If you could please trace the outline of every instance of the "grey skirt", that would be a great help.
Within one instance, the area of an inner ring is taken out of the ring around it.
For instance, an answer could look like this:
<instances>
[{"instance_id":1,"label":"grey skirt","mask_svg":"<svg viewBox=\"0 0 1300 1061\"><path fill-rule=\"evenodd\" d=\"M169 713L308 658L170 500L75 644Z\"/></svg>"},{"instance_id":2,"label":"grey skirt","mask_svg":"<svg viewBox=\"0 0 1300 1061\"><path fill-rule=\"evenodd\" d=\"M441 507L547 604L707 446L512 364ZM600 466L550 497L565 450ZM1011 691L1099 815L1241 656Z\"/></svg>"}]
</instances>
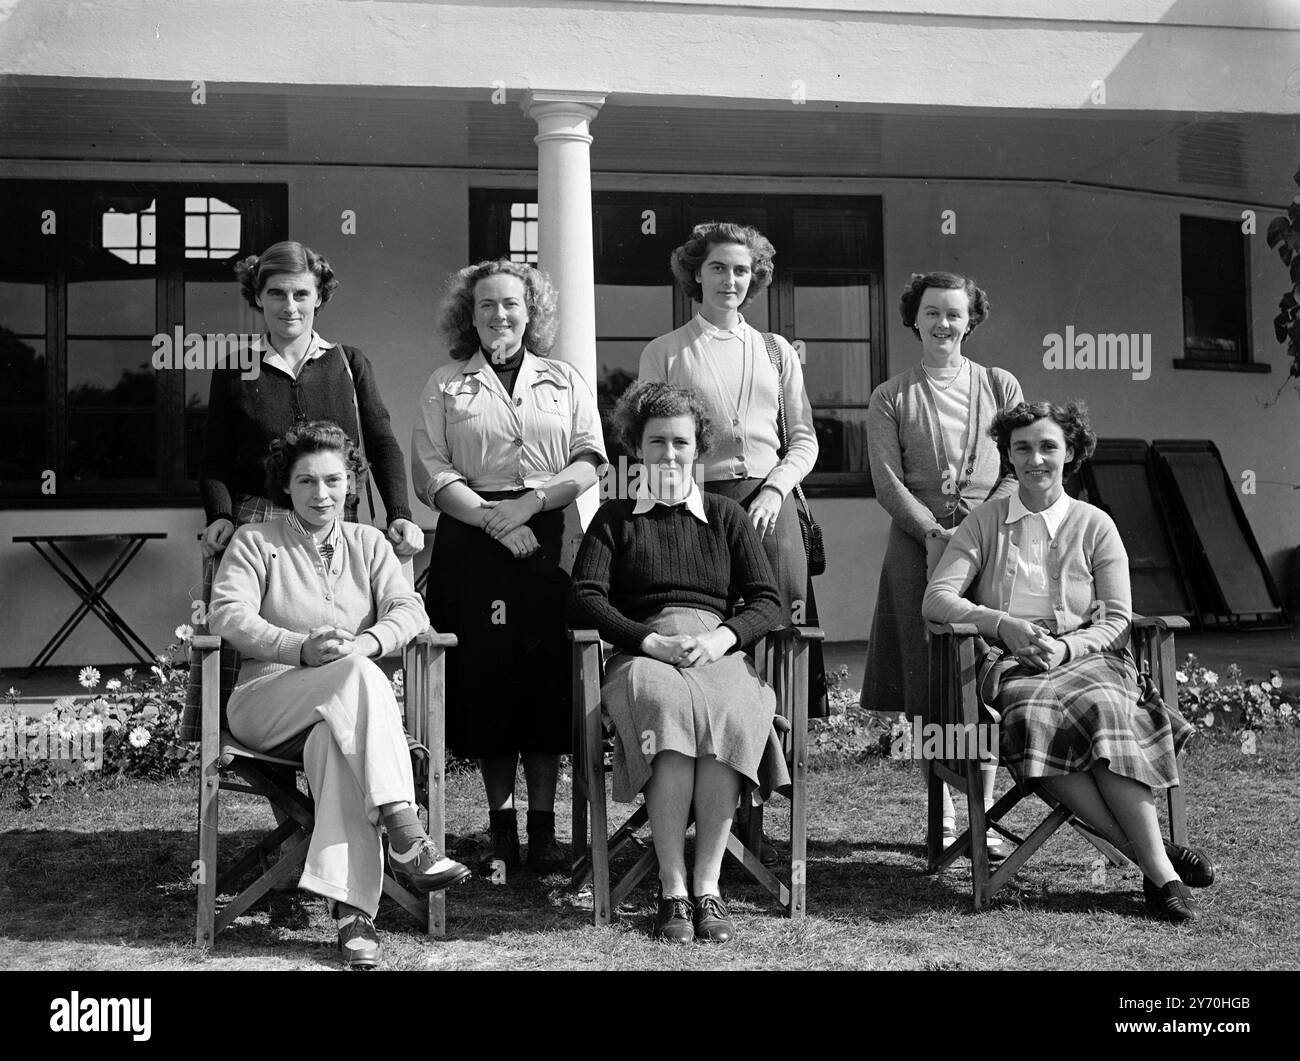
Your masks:
<instances>
[{"instance_id":1,"label":"grey skirt","mask_svg":"<svg viewBox=\"0 0 1300 1061\"><path fill-rule=\"evenodd\" d=\"M763 797L788 788L790 779L784 754L773 725L776 704L774 691L759 678L745 654L734 652L699 668L680 668L647 656L619 651L608 660L602 689L603 704L615 728L613 767L613 799L630 803L651 779L653 758L662 751L674 751L691 758L715 757L741 775L746 793L757 788ZM666 636L695 635L716 629L722 621L713 612L686 607L666 607L645 621L658 633Z\"/></svg>"}]
</instances>

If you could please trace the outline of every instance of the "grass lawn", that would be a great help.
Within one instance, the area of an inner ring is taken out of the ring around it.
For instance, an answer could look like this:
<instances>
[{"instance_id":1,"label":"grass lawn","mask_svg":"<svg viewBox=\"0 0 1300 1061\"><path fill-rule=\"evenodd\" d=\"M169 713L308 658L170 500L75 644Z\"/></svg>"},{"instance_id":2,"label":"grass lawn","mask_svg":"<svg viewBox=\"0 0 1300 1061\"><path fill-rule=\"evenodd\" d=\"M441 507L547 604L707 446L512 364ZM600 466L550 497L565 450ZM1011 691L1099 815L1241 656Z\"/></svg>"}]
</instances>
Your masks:
<instances>
[{"instance_id":1,"label":"grass lawn","mask_svg":"<svg viewBox=\"0 0 1300 1061\"><path fill-rule=\"evenodd\" d=\"M1095 874L1095 851L1069 830L1060 831L984 914L970 912L969 873L960 866L941 878L926 876L923 849L924 800L919 769L883 760L815 762L809 785L808 918L789 922L733 866L722 883L740 931L730 947L669 947L649 940L653 881L634 893L611 929L592 927L590 895L572 895L561 876L539 878L522 869L505 887L474 880L449 892L449 936L439 941L422 936L401 910L385 900L378 919L389 969L1011 969L1295 969L1300 967L1300 891L1295 872L1300 845L1300 739L1270 736L1259 741L1257 756L1246 756L1235 743L1199 736L1182 760L1192 838L1217 860L1220 881L1198 895L1205 917L1198 925L1178 928L1145 917L1138 870L1131 867ZM196 784L108 783L22 812L9 792L0 801L0 967L25 970L154 969L335 969L334 932L321 900L308 899L306 928L285 927L263 906L244 918L206 956L193 946L194 891L188 880L194 852ZM448 821L466 835L486 820L477 774L460 771L450 777ZM232 851L271 819L264 802L223 794L223 826ZM769 834L784 836L783 802L776 801L768 816ZM567 813L568 784L563 785L559 807Z\"/></svg>"}]
</instances>

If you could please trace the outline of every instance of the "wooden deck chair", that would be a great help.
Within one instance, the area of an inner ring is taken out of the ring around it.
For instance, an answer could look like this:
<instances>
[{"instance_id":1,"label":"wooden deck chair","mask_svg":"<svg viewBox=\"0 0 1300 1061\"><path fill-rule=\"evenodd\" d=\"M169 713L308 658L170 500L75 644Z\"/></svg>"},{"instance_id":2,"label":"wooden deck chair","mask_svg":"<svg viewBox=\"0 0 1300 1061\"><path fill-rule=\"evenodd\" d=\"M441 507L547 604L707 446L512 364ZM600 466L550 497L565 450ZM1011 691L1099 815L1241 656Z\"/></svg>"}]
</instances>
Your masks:
<instances>
[{"instance_id":1,"label":"wooden deck chair","mask_svg":"<svg viewBox=\"0 0 1300 1061\"><path fill-rule=\"evenodd\" d=\"M964 759L926 759L927 795L927 872L939 873L968 852L971 860L973 906L978 912L998 892L1060 826L1069 823L1116 867L1128 861L1111 845L1040 790L1037 794L1051 810L1025 839L999 824L1006 814L1027 796L1017 784L985 811L979 759L973 753ZM977 628L971 624L928 624L930 643L930 722L967 727L995 721L978 697ZM1134 615L1131 628L1131 644L1138 672L1147 671L1166 705L1177 706L1177 690L1174 631L1189 628L1187 620L1179 616L1145 617ZM967 796L968 827L947 850L942 847L942 784L946 783ZM1175 844L1187 844L1185 795L1180 784L1168 788L1169 837ZM987 856L986 831L991 828L1017 845L1015 851L993 872Z\"/></svg>"},{"instance_id":2,"label":"wooden deck chair","mask_svg":"<svg viewBox=\"0 0 1300 1061\"><path fill-rule=\"evenodd\" d=\"M200 769L198 815L196 943L205 948L214 947L218 934L273 888L296 880L301 874L314 822L312 800L297 787L306 735L266 754L248 748L231 736L226 723L226 705L237 669L228 646L223 653L221 638L205 633L193 636L190 649L201 661ZM405 725L416 771L416 798L428 811L427 832L441 851L445 841L445 651L458 643L454 635L425 631L410 642L404 651ZM276 812L278 825L230 865L219 865L219 795L224 790L265 796ZM445 892L439 891L427 895L406 889L393 878L386 864L382 890L415 918L430 935L443 936L446 925ZM205 585L210 586L214 559L205 560ZM234 897L218 912L217 897L228 893ZM234 892L254 870L257 877ZM278 848L280 857L272 863L269 858Z\"/></svg>"},{"instance_id":3,"label":"wooden deck chair","mask_svg":"<svg viewBox=\"0 0 1300 1061\"><path fill-rule=\"evenodd\" d=\"M648 827L648 812L644 803L611 834L608 821L606 740L609 729L602 715L601 690L603 667L600 637L594 629L570 631L573 656L573 868L570 885L577 891L591 882L595 925L608 925L617 907L658 863L652 846L647 845L633 865L618 880L611 880L611 859L628 846L638 842L637 833ZM758 853L762 816L752 813L744 843L733 834L727 839L727 853L795 919L803 918L806 908L806 807L808 646L825 636L817 627L787 627L768 635L754 646L755 671L776 690L778 724L791 778L790 807L790 855L784 881L761 863Z\"/></svg>"}]
</instances>

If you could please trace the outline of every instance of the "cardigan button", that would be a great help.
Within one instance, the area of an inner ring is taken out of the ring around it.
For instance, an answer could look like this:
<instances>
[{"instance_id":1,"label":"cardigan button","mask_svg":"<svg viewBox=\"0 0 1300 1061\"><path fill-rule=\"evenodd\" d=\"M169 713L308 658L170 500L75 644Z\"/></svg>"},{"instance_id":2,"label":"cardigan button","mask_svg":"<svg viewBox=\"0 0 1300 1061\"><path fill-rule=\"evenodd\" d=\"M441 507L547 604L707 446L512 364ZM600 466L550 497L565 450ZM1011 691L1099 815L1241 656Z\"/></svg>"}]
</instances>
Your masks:
<instances>
[{"instance_id":1,"label":"cardigan button","mask_svg":"<svg viewBox=\"0 0 1300 1061\"><path fill-rule=\"evenodd\" d=\"M513 445L519 447L523 447L523 441L521 437L516 437L513 441Z\"/></svg>"}]
</instances>

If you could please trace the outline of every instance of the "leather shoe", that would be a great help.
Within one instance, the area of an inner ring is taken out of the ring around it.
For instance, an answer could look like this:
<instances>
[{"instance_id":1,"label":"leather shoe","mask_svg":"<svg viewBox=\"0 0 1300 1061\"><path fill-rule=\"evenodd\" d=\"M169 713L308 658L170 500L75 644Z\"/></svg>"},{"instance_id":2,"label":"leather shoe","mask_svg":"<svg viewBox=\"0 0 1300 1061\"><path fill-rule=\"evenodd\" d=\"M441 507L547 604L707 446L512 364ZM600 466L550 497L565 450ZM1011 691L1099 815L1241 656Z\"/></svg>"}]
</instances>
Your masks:
<instances>
[{"instance_id":1,"label":"leather shoe","mask_svg":"<svg viewBox=\"0 0 1300 1061\"><path fill-rule=\"evenodd\" d=\"M440 854L431 839L425 837L404 853L399 854L389 847L388 854L389 864L395 878L408 887L423 893L442 890L469 877L471 872L467 867Z\"/></svg>"},{"instance_id":2,"label":"leather shoe","mask_svg":"<svg viewBox=\"0 0 1300 1061\"><path fill-rule=\"evenodd\" d=\"M339 921L337 948L348 969L353 970L371 970L379 965L380 946L373 920L367 915L359 911Z\"/></svg>"},{"instance_id":3,"label":"leather shoe","mask_svg":"<svg viewBox=\"0 0 1300 1061\"><path fill-rule=\"evenodd\" d=\"M693 898L693 919L695 938L701 942L727 943L735 936L735 928L719 895L707 894Z\"/></svg>"},{"instance_id":4,"label":"leather shoe","mask_svg":"<svg viewBox=\"0 0 1300 1061\"><path fill-rule=\"evenodd\" d=\"M1201 888L1210 886L1215 881L1215 866L1204 851L1197 848L1187 847L1166 842L1163 847L1181 881L1190 888Z\"/></svg>"},{"instance_id":5,"label":"leather shoe","mask_svg":"<svg viewBox=\"0 0 1300 1061\"><path fill-rule=\"evenodd\" d=\"M695 938L695 931L692 924L692 909L690 900L684 896L676 896L664 897L661 891L652 934L653 938L673 943L686 944L693 942Z\"/></svg>"},{"instance_id":6,"label":"leather shoe","mask_svg":"<svg viewBox=\"0 0 1300 1061\"><path fill-rule=\"evenodd\" d=\"M1200 919L1201 914L1184 882L1176 879L1158 887L1148 878L1144 877L1142 882L1147 911L1154 917L1176 923L1192 922Z\"/></svg>"}]
</instances>

